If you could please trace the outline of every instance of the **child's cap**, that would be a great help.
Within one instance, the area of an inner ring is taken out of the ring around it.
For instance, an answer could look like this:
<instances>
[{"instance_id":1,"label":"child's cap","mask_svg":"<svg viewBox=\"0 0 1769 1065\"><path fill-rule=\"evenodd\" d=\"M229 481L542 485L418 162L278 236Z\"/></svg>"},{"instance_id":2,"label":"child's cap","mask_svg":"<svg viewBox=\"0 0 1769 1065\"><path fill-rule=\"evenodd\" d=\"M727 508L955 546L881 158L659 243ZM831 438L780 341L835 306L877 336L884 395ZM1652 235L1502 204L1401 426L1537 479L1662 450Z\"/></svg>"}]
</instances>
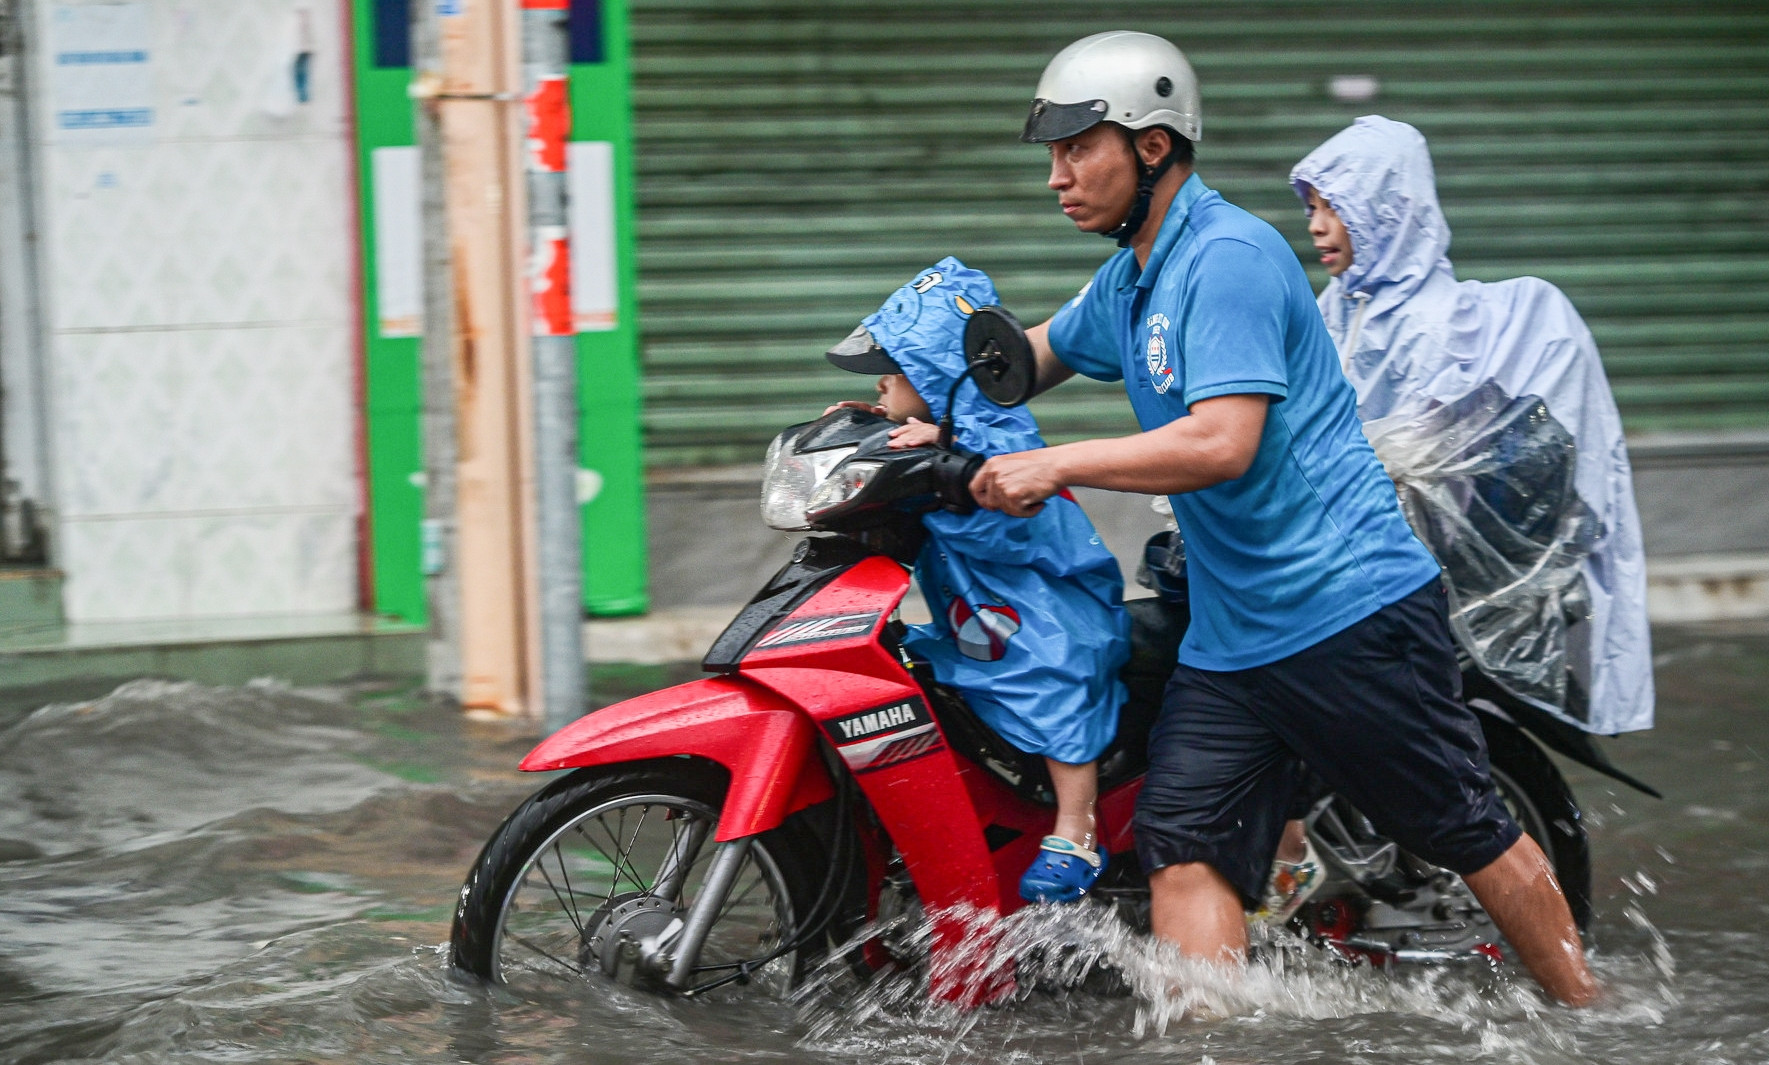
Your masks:
<instances>
[{"instance_id":1,"label":"child's cap","mask_svg":"<svg viewBox=\"0 0 1769 1065\"><path fill-rule=\"evenodd\" d=\"M899 289L850 336L825 355L831 363L843 369L866 374L904 373L930 407L942 406L946 390L965 370L963 339L966 324L977 308L1000 303L994 286L988 276L949 255ZM937 418L945 412L932 410Z\"/></svg>"},{"instance_id":2,"label":"child's cap","mask_svg":"<svg viewBox=\"0 0 1769 1065\"><path fill-rule=\"evenodd\" d=\"M860 374L879 375L902 373L901 368L878 343L866 326L862 323L850 335L826 353L826 359L839 368Z\"/></svg>"}]
</instances>

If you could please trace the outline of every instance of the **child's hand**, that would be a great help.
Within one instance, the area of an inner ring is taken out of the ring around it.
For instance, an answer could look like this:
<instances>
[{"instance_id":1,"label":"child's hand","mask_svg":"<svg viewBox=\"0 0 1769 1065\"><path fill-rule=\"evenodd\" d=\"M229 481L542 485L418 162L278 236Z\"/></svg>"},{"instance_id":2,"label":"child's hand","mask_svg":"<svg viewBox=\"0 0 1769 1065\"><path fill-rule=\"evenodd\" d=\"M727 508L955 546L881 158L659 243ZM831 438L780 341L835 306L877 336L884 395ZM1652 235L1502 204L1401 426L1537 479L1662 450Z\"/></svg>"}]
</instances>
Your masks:
<instances>
[{"instance_id":1,"label":"child's hand","mask_svg":"<svg viewBox=\"0 0 1769 1065\"><path fill-rule=\"evenodd\" d=\"M939 442L940 431L937 425L911 417L907 423L891 430L889 447L893 449L904 449L935 445Z\"/></svg>"},{"instance_id":2,"label":"child's hand","mask_svg":"<svg viewBox=\"0 0 1769 1065\"><path fill-rule=\"evenodd\" d=\"M849 408L865 411L881 417L885 417L887 413L884 407L866 401L851 400L839 402L828 407L823 413L826 416L840 409Z\"/></svg>"}]
</instances>

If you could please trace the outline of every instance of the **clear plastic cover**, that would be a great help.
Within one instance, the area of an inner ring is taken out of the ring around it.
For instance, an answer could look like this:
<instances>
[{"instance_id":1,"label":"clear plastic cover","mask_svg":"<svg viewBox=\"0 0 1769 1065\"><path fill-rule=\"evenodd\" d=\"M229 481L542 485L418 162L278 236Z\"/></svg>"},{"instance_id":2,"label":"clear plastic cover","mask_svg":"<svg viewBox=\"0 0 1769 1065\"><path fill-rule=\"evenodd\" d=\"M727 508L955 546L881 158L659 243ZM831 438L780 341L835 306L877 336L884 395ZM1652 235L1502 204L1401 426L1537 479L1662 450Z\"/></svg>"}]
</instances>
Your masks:
<instances>
[{"instance_id":1,"label":"clear plastic cover","mask_svg":"<svg viewBox=\"0 0 1769 1065\"><path fill-rule=\"evenodd\" d=\"M1450 596L1451 623L1461 647L1482 671L1529 701L1560 711L1566 708L1570 625L1591 615L1582 564L1602 535L1601 523L1574 486L1577 455L1573 437L1537 396L1512 397L1490 381L1456 401L1367 423L1364 430L1397 487L1403 512L1443 567Z\"/></svg>"}]
</instances>

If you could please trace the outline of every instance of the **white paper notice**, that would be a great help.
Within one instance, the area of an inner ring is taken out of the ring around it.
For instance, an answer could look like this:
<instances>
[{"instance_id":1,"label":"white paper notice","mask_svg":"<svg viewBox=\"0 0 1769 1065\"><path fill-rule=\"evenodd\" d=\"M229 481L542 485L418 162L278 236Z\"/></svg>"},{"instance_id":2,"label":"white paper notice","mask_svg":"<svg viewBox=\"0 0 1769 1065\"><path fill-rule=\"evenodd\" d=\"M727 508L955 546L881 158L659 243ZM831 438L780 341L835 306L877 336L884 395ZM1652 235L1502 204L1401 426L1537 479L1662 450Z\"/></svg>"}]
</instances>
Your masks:
<instances>
[{"instance_id":1,"label":"white paper notice","mask_svg":"<svg viewBox=\"0 0 1769 1065\"><path fill-rule=\"evenodd\" d=\"M614 154L611 142L572 142L568 145L569 223L571 247L572 306L576 329L581 332L611 331L618 327L618 270L614 192Z\"/></svg>"},{"instance_id":2,"label":"white paper notice","mask_svg":"<svg viewBox=\"0 0 1769 1065\"><path fill-rule=\"evenodd\" d=\"M419 155L417 147L382 147L371 151L376 281L376 308L379 332L382 337L412 337L420 335L423 294L422 250Z\"/></svg>"},{"instance_id":3,"label":"white paper notice","mask_svg":"<svg viewBox=\"0 0 1769 1065\"><path fill-rule=\"evenodd\" d=\"M131 141L151 138L155 121L151 5L145 2L118 3L54 4L49 18L50 80L55 139L70 143Z\"/></svg>"}]
</instances>

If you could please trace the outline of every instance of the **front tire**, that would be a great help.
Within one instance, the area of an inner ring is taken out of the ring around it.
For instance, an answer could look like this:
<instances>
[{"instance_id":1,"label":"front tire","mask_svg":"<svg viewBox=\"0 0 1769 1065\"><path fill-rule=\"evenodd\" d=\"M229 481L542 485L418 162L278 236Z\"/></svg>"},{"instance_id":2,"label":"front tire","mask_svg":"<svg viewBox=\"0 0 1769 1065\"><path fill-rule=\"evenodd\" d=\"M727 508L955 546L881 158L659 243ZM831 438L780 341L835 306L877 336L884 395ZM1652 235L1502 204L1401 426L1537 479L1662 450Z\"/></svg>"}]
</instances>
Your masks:
<instances>
[{"instance_id":1,"label":"front tire","mask_svg":"<svg viewBox=\"0 0 1769 1065\"><path fill-rule=\"evenodd\" d=\"M676 758L578 770L548 784L511 813L483 849L462 887L451 934L453 967L486 980L512 984L596 975L634 986L663 990L662 974L642 962L645 941L668 936L696 899L712 855L718 817L728 784L723 768L695 759ZM739 981L781 994L797 982L821 950L820 938L794 945L800 922L814 910L822 882L823 852L813 835L790 822L755 838L693 968L686 992Z\"/></svg>"}]
</instances>

